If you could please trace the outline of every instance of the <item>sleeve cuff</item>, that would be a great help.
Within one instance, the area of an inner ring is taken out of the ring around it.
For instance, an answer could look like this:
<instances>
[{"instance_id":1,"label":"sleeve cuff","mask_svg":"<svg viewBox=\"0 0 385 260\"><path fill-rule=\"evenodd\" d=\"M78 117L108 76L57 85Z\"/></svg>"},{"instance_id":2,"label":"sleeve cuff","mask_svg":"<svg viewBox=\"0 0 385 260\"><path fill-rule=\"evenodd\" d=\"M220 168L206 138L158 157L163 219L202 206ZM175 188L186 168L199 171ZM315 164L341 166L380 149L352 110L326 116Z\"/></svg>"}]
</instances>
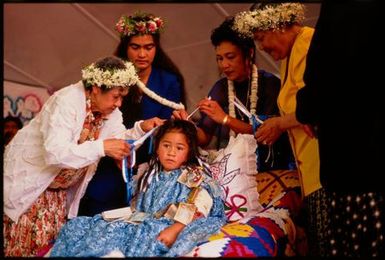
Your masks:
<instances>
[{"instance_id":1,"label":"sleeve cuff","mask_svg":"<svg viewBox=\"0 0 385 260\"><path fill-rule=\"evenodd\" d=\"M146 133L140 126L140 124L145 120L139 120L141 121L137 121L134 125L135 132L137 132L140 136L140 137L144 135Z\"/></svg>"},{"instance_id":2,"label":"sleeve cuff","mask_svg":"<svg viewBox=\"0 0 385 260\"><path fill-rule=\"evenodd\" d=\"M104 143L103 140L97 140L95 141L96 143L98 154L100 157L104 157L105 155L104 147Z\"/></svg>"}]
</instances>

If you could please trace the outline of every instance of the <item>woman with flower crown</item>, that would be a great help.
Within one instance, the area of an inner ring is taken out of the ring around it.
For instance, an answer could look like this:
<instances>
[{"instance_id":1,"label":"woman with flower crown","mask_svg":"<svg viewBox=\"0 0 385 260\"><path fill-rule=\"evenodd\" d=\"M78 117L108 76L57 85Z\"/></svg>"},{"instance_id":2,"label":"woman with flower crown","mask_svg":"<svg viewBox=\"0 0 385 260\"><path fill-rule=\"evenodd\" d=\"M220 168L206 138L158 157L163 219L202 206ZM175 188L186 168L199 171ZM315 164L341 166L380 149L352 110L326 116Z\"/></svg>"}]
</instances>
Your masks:
<instances>
[{"instance_id":1,"label":"woman with flower crown","mask_svg":"<svg viewBox=\"0 0 385 260\"><path fill-rule=\"evenodd\" d=\"M52 95L37 116L26 126L19 131L5 149L4 156L4 213L3 217L4 245L4 256L36 256L37 251L48 244L55 238L67 218L72 218L76 216L80 199L94 173L100 157L108 156L120 160L124 157L129 155L130 149L124 139L136 139L154 127L162 124L163 120L156 118L137 122L132 129L127 130L122 123L122 116L119 110L123 97L129 92L129 88L139 81L133 64L114 57L106 57L88 66L82 70L82 81L63 88Z\"/></svg>"},{"instance_id":2,"label":"woman with flower crown","mask_svg":"<svg viewBox=\"0 0 385 260\"><path fill-rule=\"evenodd\" d=\"M164 28L164 23L163 19L152 14L138 12L130 16L123 15L116 24L115 29L120 35L120 41L114 54L122 59L131 61L137 69L139 78L148 87L143 89L143 85L134 86L128 95L124 97L122 105L120 109L123 114L123 122L128 129L138 120L156 117L164 119L170 118L173 108L184 107L177 103L184 103L184 81L182 76L178 69L162 49L160 43L160 34ZM103 211L126 206L126 193L124 181L119 173L121 171L118 164L111 158L105 157L101 161L94 177L90 183L84 197L81 201L79 214L88 216L92 216ZM149 139L138 149L136 159L138 165L149 160L149 143L152 141Z\"/></svg>"},{"instance_id":3,"label":"woman with flower crown","mask_svg":"<svg viewBox=\"0 0 385 260\"><path fill-rule=\"evenodd\" d=\"M234 18L227 18L220 26L213 30L211 37L211 42L215 48L218 67L225 77L216 82L210 91L208 95L211 99L205 98L198 103L199 108L203 115L197 125L201 146L213 145L216 150L227 146L230 135L235 135L235 133L247 133L251 134L253 130L248 118L242 114L239 110L236 110L232 101L237 97L251 113L266 116L274 116L278 115L278 108L276 104L276 100L279 90L279 79L270 73L257 68L254 63L255 45L252 37L241 37L236 31L232 29ZM287 136L282 136L277 143L270 147L265 144L261 143L258 149L258 171L264 171L275 169L289 169L293 163L293 159L288 138ZM187 119L187 112L184 110L177 110L172 113L177 118ZM269 155L269 149L274 155Z\"/></svg>"},{"instance_id":4,"label":"woman with flower crown","mask_svg":"<svg viewBox=\"0 0 385 260\"><path fill-rule=\"evenodd\" d=\"M317 237L316 233L325 234L321 230L326 227L316 221L325 216L325 208L320 207L320 201L325 199L323 190L321 187L319 169L320 165L319 160L318 140L314 136L307 125L303 125L297 121L295 114L296 106L296 94L304 85L303 77L305 69L307 53L315 29L302 25L304 14L304 5L297 3L269 3L267 4L257 4L253 10L239 13L235 17L234 29L243 35L252 36L257 42L260 49L266 52L275 60L281 60L281 87L277 102L280 110L280 116L268 119L258 128L255 136L259 142L273 143L284 133L288 132L291 145L297 163L302 189L302 193L305 198L305 203L309 211L308 218L309 245L323 248L326 242L324 237Z\"/></svg>"}]
</instances>

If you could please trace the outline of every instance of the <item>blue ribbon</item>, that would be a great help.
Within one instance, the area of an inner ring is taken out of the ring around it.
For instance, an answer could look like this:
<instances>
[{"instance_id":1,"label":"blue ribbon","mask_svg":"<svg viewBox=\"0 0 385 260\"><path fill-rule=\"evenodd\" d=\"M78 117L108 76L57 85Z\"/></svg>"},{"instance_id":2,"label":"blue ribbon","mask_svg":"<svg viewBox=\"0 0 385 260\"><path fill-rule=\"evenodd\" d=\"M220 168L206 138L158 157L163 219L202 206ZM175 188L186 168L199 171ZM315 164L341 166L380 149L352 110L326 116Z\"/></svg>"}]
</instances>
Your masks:
<instances>
[{"instance_id":1,"label":"blue ribbon","mask_svg":"<svg viewBox=\"0 0 385 260\"><path fill-rule=\"evenodd\" d=\"M154 139L153 135L150 136L149 145L148 154L150 154L150 156L153 152L153 139Z\"/></svg>"},{"instance_id":2,"label":"blue ribbon","mask_svg":"<svg viewBox=\"0 0 385 260\"><path fill-rule=\"evenodd\" d=\"M262 123L256 120L256 115L252 115L251 119L252 123L253 134L255 137L255 133L258 128ZM257 168L258 170L261 166L260 157L260 153L258 147L255 152L257 157ZM264 115L259 115L258 118L263 121L264 121L270 116Z\"/></svg>"},{"instance_id":3,"label":"blue ribbon","mask_svg":"<svg viewBox=\"0 0 385 260\"><path fill-rule=\"evenodd\" d=\"M260 123L260 122L256 120L256 115L252 115L251 118L252 124L253 134L254 136L257 129L262 123ZM262 121L261 117L257 117L260 118Z\"/></svg>"},{"instance_id":4,"label":"blue ribbon","mask_svg":"<svg viewBox=\"0 0 385 260\"><path fill-rule=\"evenodd\" d=\"M132 194L132 185L133 169L134 163L131 163L128 166L128 159L126 156L123 160L122 167L123 173L125 176L126 180L127 200L127 204L130 205ZM130 146L130 154L131 162L134 160L135 147L133 144L135 140L126 140L126 141Z\"/></svg>"}]
</instances>

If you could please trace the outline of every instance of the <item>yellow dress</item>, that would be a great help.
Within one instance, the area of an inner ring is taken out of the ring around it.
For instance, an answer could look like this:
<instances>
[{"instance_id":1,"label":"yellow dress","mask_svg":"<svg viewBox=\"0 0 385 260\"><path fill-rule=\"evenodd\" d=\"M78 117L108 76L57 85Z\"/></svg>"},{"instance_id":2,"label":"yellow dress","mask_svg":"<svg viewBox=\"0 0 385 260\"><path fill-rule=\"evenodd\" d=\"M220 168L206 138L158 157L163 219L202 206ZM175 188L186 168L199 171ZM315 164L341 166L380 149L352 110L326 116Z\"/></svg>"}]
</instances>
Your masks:
<instances>
[{"instance_id":1,"label":"yellow dress","mask_svg":"<svg viewBox=\"0 0 385 260\"><path fill-rule=\"evenodd\" d=\"M296 94L298 90L304 86L303 77L306 65L306 57L314 31L314 29L309 27L303 27L295 40L289 57L285 58L281 63L280 73L281 79L281 89L278 98L278 106L282 116L291 113L295 113L296 105ZM306 196L315 191L321 188L319 169L319 163L318 140L315 138L310 138L305 132L301 126L289 128L288 132L291 145L296 161L300 176L303 196ZM287 76L285 75L287 69ZM289 63L287 68L287 63Z\"/></svg>"}]
</instances>

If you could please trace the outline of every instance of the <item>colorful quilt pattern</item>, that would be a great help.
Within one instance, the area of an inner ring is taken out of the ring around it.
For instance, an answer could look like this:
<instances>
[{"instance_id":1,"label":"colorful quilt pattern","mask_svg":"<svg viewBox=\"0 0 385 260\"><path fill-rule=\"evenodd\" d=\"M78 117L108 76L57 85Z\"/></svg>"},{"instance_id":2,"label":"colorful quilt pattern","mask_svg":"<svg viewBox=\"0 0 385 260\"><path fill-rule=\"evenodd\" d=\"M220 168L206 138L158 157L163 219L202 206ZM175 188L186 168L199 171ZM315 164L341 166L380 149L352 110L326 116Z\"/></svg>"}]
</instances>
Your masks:
<instances>
[{"instance_id":1,"label":"colorful quilt pattern","mask_svg":"<svg viewBox=\"0 0 385 260\"><path fill-rule=\"evenodd\" d=\"M291 256L295 255L296 232L296 226L292 220L291 216L299 213L301 204L301 193L297 171L292 171L281 170L277 171L257 173L258 190L260 194L260 203L264 206L264 210L251 219L246 219L225 225L218 234L212 235L207 241L202 243L196 247L186 256L191 257L259 257L286 256Z\"/></svg>"}]
</instances>

